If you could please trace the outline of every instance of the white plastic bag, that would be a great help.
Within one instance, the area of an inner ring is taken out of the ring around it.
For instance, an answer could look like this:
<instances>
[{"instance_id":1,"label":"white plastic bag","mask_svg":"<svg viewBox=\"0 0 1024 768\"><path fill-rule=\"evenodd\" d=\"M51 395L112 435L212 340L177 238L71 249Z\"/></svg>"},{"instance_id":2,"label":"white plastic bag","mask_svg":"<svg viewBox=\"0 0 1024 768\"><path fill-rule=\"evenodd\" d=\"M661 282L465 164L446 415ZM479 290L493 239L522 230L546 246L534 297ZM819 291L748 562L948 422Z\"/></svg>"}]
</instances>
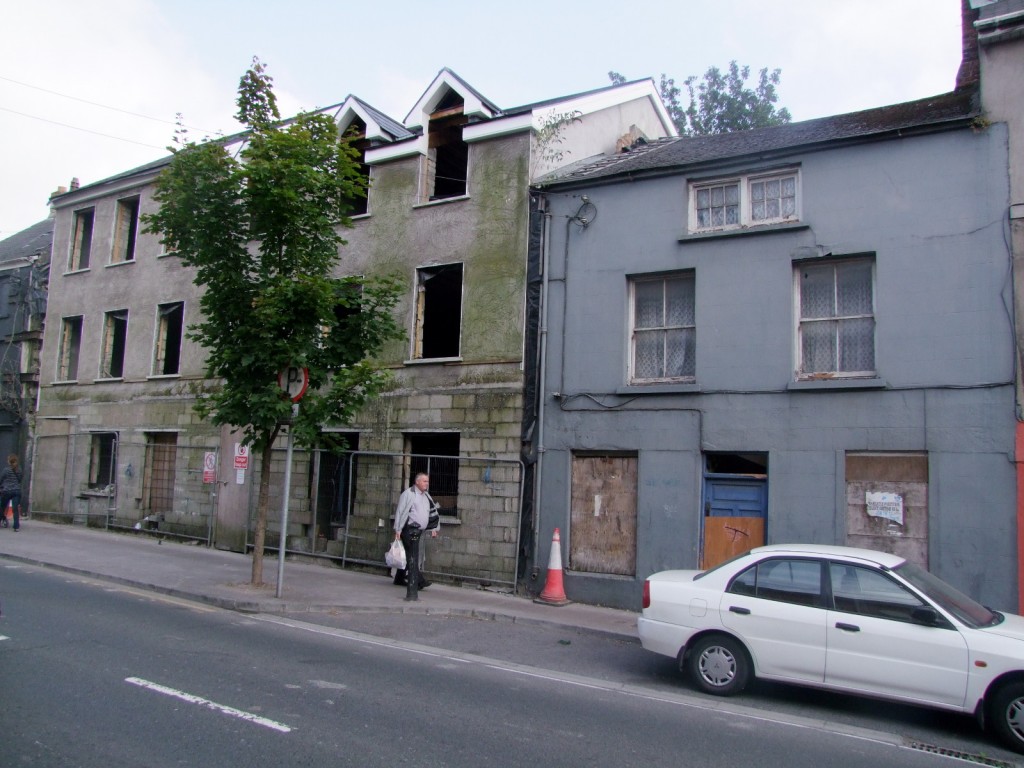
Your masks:
<instances>
[{"instance_id":1,"label":"white plastic bag","mask_svg":"<svg viewBox=\"0 0 1024 768\"><path fill-rule=\"evenodd\" d=\"M387 566L401 570L406 568L407 563L405 550L401 540L395 538L385 556L385 561Z\"/></svg>"}]
</instances>

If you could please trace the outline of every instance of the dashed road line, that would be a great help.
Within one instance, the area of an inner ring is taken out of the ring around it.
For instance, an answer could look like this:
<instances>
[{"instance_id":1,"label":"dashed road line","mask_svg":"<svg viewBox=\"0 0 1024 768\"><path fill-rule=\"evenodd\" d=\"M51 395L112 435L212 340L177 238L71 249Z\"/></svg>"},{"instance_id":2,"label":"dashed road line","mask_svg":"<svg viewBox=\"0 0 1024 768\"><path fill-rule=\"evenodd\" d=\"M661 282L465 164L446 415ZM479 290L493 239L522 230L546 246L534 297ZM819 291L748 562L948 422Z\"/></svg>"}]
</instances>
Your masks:
<instances>
[{"instance_id":1,"label":"dashed road line","mask_svg":"<svg viewBox=\"0 0 1024 768\"><path fill-rule=\"evenodd\" d=\"M288 726L266 718L225 705L217 703L201 697L136 677L127 677L124 682L204 707L284 733L289 733L292 729Z\"/></svg>"}]
</instances>

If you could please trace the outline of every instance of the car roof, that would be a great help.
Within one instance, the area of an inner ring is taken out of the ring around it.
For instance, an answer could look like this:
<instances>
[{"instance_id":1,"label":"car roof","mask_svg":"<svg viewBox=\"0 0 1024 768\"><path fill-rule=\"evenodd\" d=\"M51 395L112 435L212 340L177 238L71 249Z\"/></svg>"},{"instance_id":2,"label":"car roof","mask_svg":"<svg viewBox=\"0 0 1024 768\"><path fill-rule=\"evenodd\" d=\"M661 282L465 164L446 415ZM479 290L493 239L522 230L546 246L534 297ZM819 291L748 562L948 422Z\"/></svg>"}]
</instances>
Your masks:
<instances>
[{"instance_id":1,"label":"car roof","mask_svg":"<svg viewBox=\"0 0 1024 768\"><path fill-rule=\"evenodd\" d=\"M833 545L799 544L773 544L752 549L750 553L755 555L768 554L784 554L831 557L855 559L869 562L887 568L894 568L904 563L906 558L893 554L868 549Z\"/></svg>"}]
</instances>

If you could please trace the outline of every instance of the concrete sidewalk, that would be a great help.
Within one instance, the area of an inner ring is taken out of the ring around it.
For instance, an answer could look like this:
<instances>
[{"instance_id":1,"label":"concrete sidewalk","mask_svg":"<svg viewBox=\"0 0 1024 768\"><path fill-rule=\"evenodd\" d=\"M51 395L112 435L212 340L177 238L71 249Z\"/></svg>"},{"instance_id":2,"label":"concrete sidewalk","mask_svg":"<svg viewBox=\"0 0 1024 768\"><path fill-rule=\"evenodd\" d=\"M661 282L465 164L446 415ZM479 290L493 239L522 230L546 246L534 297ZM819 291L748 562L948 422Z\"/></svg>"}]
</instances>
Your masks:
<instances>
[{"instance_id":1,"label":"concrete sidewalk","mask_svg":"<svg viewBox=\"0 0 1024 768\"><path fill-rule=\"evenodd\" d=\"M18 562L58 569L243 612L260 613L331 612L375 612L453 615L562 627L636 641L636 613L581 604L553 606L491 590L435 583L420 593L418 603L404 602L405 588L395 587L387 575L343 569L333 565L285 560L281 599L276 597L278 562L276 554L265 556L262 588L251 586L251 556L138 535L114 533L80 526L54 524L25 519L19 532L0 527L0 566Z\"/></svg>"}]
</instances>

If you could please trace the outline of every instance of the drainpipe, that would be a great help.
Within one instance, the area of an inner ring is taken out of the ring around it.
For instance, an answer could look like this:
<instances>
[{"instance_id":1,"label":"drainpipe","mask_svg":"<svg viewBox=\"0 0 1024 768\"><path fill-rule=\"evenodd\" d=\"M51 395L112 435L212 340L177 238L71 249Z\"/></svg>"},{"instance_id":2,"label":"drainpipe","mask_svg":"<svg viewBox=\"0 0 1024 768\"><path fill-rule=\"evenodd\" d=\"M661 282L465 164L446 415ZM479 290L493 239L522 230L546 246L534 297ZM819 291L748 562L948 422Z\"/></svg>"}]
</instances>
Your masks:
<instances>
[{"instance_id":1,"label":"drainpipe","mask_svg":"<svg viewBox=\"0 0 1024 768\"><path fill-rule=\"evenodd\" d=\"M533 556L533 567L532 572L535 577L539 572L538 560L541 511L541 494L545 448L544 435L544 426L546 403L546 352L548 331L547 326L548 304L550 235L551 215L547 207L547 198L541 195L540 200L543 212L543 222L541 238L542 264L542 288L539 323L540 327L538 351L539 360L537 397L538 401L537 416L537 456L534 483L534 517L532 550Z\"/></svg>"}]
</instances>

